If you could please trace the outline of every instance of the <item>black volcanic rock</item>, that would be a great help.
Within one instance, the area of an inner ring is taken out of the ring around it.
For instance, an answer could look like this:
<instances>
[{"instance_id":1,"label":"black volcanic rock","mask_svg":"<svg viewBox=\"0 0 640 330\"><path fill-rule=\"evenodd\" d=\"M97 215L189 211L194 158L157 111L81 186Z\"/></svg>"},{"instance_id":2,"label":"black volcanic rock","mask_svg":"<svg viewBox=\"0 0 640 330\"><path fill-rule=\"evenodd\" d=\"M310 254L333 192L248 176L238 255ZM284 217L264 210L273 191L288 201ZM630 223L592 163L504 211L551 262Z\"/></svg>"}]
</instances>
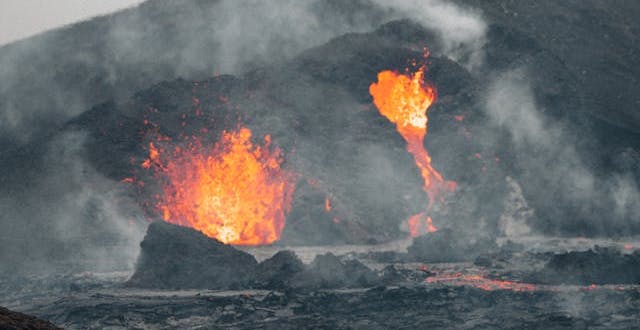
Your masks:
<instances>
[{"instance_id":1,"label":"black volcanic rock","mask_svg":"<svg viewBox=\"0 0 640 330\"><path fill-rule=\"evenodd\" d=\"M51 330L62 329L47 321L41 320L33 316L17 312L12 311L2 307L0 307L0 329L7 330Z\"/></svg>"},{"instance_id":2,"label":"black volcanic rock","mask_svg":"<svg viewBox=\"0 0 640 330\"><path fill-rule=\"evenodd\" d=\"M256 286L261 288L280 289L287 287L291 279L297 274L301 272L305 269L305 266L295 253L289 250L282 250L284 251L279 251L272 257L261 262L257 267L255 271L255 276Z\"/></svg>"},{"instance_id":3,"label":"black volcanic rock","mask_svg":"<svg viewBox=\"0 0 640 330\"><path fill-rule=\"evenodd\" d=\"M193 288L226 289L248 287L257 265L255 258L251 255L224 244L193 229L158 221L150 224L146 236L140 245L141 249L135 272L126 284L131 287L176 289Z\"/></svg>"},{"instance_id":4,"label":"black volcanic rock","mask_svg":"<svg viewBox=\"0 0 640 330\"><path fill-rule=\"evenodd\" d=\"M162 81L184 77L190 79L202 79L217 70L223 72L241 72L280 58L290 57L333 36L348 32L352 29L372 28L386 20L383 9L366 1L313 1L296 7L318 24L311 29L297 29L297 34L274 26L282 24L280 15L263 15L264 11L279 10L271 4L226 3L216 0L183 1L154 0L144 2L138 6L70 25L0 47L1 84L0 93L0 150L4 151L33 136L47 136L70 118L85 111L93 105L113 99L126 99L132 92ZM230 19L253 32L238 33L229 27Z\"/></svg>"},{"instance_id":5,"label":"black volcanic rock","mask_svg":"<svg viewBox=\"0 0 640 330\"><path fill-rule=\"evenodd\" d=\"M612 3L595 0L545 0L533 2L511 1L454 0L455 2L481 10L486 21L494 28L512 31L518 34L515 38L496 40L506 48L514 48L518 50L537 48L539 53L545 52L558 58L563 62L564 69L570 73L564 77L571 77L575 86L580 86L575 97L581 101L583 109L576 114L582 115L586 112L607 122L615 123L619 130L601 138L614 142L622 135L640 131L640 115L637 110L637 105L640 86L637 78L640 73L640 59L634 55L640 52L640 44L636 41L640 28L640 23L636 18L640 13L640 4L633 1L621 1ZM608 128L602 127L601 133L605 133ZM569 99L569 95L564 95L565 101ZM539 88L545 88L543 84L539 84Z\"/></svg>"},{"instance_id":6,"label":"black volcanic rock","mask_svg":"<svg viewBox=\"0 0 640 330\"><path fill-rule=\"evenodd\" d=\"M414 238L412 243L407 249L409 259L422 262L445 262L472 261L479 255L491 251L497 247L494 241L487 237L470 237L467 235L457 233L453 230L448 228L444 228L435 232L422 236Z\"/></svg>"},{"instance_id":7,"label":"black volcanic rock","mask_svg":"<svg viewBox=\"0 0 640 330\"><path fill-rule=\"evenodd\" d=\"M205 328L262 329L491 329L636 329L638 321L637 314L640 298L635 290L595 290L576 295L551 291L521 292L505 290L489 291L471 287L445 287L435 288L423 285L410 287L377 287L369 290L347 291L295 292L288 294L274 292L248 295L242 291L232 295L218 296L200 295L196 293L175 296L165 295L144 297L123 295L116 299L111 295L86 295L62 299L56 304L38 306L38 314L49 315L71 329L109 328L196 329ZM579 304L580 312L563 305L571 302Z\"/></svg>"},{"instance_id":8,"label":"black volcanic rock","mask_svg":"<svg viewBox=\"0 0 640 330\"><path fill-rule=\"evenodd\" d=\"M561 126L564 134L561 145L575 145L580 161L596 179L596 191L610 184L612 173L625 173L625 180L635 185L640 181L640 162L632 160L633 165L622 170L616 163L630 149L638 150L640 138L640 114L637 110L640 92L640 82L637 78L640 73L639 47L640 24L636 18L640 13L640 2L622 1L614 5L596 0L573 1L544 0L535 2L512 1L454 0L455 2L481 10L488 25L485 72L498 72L519 67L527 69L527 83L531 85L537 105L549 123ZM633 212L611 212L615 193L605 192L591 198L577 199L572 180L564 181L564 176L548 175L547 169L562 167L562 153L557 158L535 150L518 153L511 175L525 185L523 193L529 204L536 209L536 220L533 227L546 233L583 236L611 236L628 235L640 231L640 224L637 220L637 193ZM571 166L568 173L576 169Z\"/></svg>"},{"instance_id":9,"label":"black volcanic rock","mask_svg":"<svg viewBox=\"0 0 640 330\"><path fill-rule=\"evenodd\" d=\"M595 284L599 285L604 284L640 284L640 252L636 251L630 254L623 254L618 249L608 248L596 247L587 251L575 251L551 255L549 260L541 270L530 275L528 281L536 283L553 284L567 284L588 285Z\"/></svg>"},{"instance_id":10,"label":"black volcanic rock","mask_svg":"<svg viewBox=\"0 0 640 330\"><path fill-rule=\"evenodd\" d=\"M257 288L281 290L291 288L309 289L326 288L352 288L371 287L381 283L376 273L355 259L344 261L330 253L317 256L310 265L304 265L295 253L288 250L280 251L270 258L258 264L253 256L209 237L193 229L159 221L150 224L144 240L140 244L141 250L134 274L125 284L129 287L163 289L186 289L190 288L209 289L240 289Z\"/></svg>"}]
</instances>

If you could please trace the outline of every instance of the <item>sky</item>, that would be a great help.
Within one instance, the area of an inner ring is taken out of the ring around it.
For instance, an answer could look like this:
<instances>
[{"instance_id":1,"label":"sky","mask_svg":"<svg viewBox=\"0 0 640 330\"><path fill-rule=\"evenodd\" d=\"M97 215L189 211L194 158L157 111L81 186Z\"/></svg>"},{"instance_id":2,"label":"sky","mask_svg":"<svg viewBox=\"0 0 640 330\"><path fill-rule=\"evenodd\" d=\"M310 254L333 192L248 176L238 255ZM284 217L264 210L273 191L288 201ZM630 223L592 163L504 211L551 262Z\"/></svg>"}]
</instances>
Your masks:
<instances>
[{"instance_id":1,"label":"sky","mask_svg":"<svg viewBox=\"0 0 640 330\"><path fill-rule=\"evenodd\" d=\"M34 35L42 32L96 16L107 14L114 11L139 4L145 0L0 0L0 45L2 45Z\"/></svg>"}]
</instances>

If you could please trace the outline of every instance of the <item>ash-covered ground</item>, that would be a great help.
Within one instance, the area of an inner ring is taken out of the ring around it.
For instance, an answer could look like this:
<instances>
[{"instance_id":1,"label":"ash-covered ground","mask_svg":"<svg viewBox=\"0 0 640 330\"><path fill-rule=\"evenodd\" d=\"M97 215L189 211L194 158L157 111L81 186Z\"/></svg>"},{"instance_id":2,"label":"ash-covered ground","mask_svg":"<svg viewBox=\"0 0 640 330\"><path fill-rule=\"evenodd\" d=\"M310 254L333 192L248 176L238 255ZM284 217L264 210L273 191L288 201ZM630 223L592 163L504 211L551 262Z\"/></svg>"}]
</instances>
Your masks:
<instances>
[{"instance_id":1,"label":"ash-covered ground","mask_svg":"<svg viewBox=\"0 0 640 330\"><path fill-rule=\"evenodd\" d=\"M454 0L396 1L369 0L347 1L326 0L259 2L202 0L183 1L149 0L137 7L93 19L0 47L0 305L69 328L524 328L633 328L639 322L640 170L639 64L640 4L632 1L548 0L535 2ZM283 230L272 245L230 247L192 230L158 222L165 216L156 203L164 191L155 174L143 165L151 156L152 133L162 136L170 147L183 147L180 139L197 135L204 146L215 146L223 133L241 126L251 130L254 145L265 137L282 152L282 169L296 178ZM369 89L383 69L409 75L424 63L426 80L438 94L428 111L428 132L423 144L442 178L456 183L455 189L439 197L428 210L437 231L410 238L409 217L425 210L427 198L423 178L401 134L377 109ZM41 322L3 310L15 322Z\"/></svg>"},{"instance_id":2,"label":"ash-covered ground","mask_svg":"<svg viewBox=\"0 0 640 330\"><path fill-rule=\"evenodd\" d=\"M276 249L272 247L239 249L228 247L194 230L160 222L152 224L142 244L140 257L134 273L128 271L71 273L59 276L25 277L3 277L2 291L7 292L0 304L52 321L55 325L71 329L138 328L138 329L199 328L456 328L456 329L493 329L493 328L570 328L632 329L638 322L637 309L640 308L640 253L633 248L611 245L611 242L548 240L542 248L506 241L491 252L456 262L425 262L435 255L426 251L407 256L417 242L396 242L385 246L294 247L271 255ZM416 239L442 244L437 237ZM592 245L595 243L609 243L608 249ZM583 252L565 253L567 247ZM563 272L584 277L572 278ZM252 262L238 262L248 257Z\"/></svg>"}]
</instances>

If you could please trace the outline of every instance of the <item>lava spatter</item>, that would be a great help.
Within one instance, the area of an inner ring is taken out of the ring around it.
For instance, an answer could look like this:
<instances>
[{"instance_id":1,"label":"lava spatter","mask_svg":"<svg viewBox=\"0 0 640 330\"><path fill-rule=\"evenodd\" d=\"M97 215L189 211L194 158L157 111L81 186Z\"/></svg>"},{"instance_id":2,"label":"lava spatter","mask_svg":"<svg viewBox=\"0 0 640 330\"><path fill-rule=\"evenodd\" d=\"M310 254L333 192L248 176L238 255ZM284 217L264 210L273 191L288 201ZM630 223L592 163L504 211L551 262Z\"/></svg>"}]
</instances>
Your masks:
<instances>
[{"instance_id":1,"label":"lava spatter","mask_svg":"<svg viewBox=\"0 0 640 330\"><path fill-rule=\"evenodd\" d=\"M424 81L425 65L412 74L403 74L388 70L378 73L377 82L372 83L369 88L374 104L382 115L396 125L397 130L407 143L407 151L412 154L416 165L419 169L424 182L423 188L427 195L428 199L425 211L410 217L408 223L410 235L414 237L426 232L432 232L437 230L429 214L434 203L442 194L442 189L455 190L455 182L444 180L442 176L431 164L431 158L424 145L424 138L426 137L428 120L427 111L436 99L436 91L434 87Z\"/></svg>"},{"instance_id":2,"label":"lava spatter","mask_svg":"<svg viewBox=\"0 0 640 330\"><path fill-rule=\"evenodd\" d=\"M148 148L149 156L140 164L143 168L152 169L157 180L161 182L162 194L157 194L156 209L165 221L194 228L225 243L243 245L254 245L269 244L278 240L285 225L285 217L291 206L295 177L293 173L282 168L283 157L281 149L271 146L271 137L266 135L262 144L254 144L251 139L252 133L249 128L241 127L234 131L224 131L218 141L210 146L203 138L193 137L186 143L172 145L162 141L151 142Z\"/></svg>"}]
</instances>

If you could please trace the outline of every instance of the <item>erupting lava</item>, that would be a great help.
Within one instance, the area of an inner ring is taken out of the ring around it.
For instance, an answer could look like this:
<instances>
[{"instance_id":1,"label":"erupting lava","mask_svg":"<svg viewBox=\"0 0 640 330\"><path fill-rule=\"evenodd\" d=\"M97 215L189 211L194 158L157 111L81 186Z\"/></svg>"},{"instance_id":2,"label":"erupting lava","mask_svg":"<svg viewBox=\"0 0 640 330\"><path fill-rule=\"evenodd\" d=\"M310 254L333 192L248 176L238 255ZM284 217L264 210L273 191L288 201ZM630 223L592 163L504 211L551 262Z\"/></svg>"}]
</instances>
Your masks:
<instances>
[{"instance_id":1,"label":"erupting lava","mask_svg":"<svg viewBox=\"0 0 640 330\"><path fill-rule=\"evenodd\" d=\"M433 224L432 220L430 216L425 216L424 212L412 216L408 219L408 223L409 231L411 237L416 237L421 235L421 233L430 232L434 232L438 230Z\"/></svg>"},{"instance_id":2,"label":"erupting lava","mask_svg":"<svg viewBox=\"0 0 640 330\"><path fill-rule=\"evenodd\" d=\"M455 189L455 182L444 181L440 173L431 166L431 158L424 146L423 142L427 132L427 111L436 98L436 93L434 88L423 81L425 66L423 65L414 73L410 75L401 74L387 70L378 73L378 82L371 83L369 90L374 102L380 113L396 125L398 131L407 143L407 149L413 156L416 164L420 170L424 183L423 188L428 197L426 212L417 214L409 218L408 222L410 234L413 238L423 232L422 228L429 232L433 232L437 230L428 214L433 205L443 188L451 190Z\"/></svg>"},{"instance_id":3,"label":"erupting lava","mask_svg":"<svg viewBox=\"0 0 640 330\"><path fill-rule=\"evenodd\" d=\"M251 131L247 128L240 128L236 131L223 132L219 141L212 147L203 145L200 139L194 137L184 146L162 147L163 141L149 143L149 157L141 164L145 168L152 168L162 186L163 194L156 196L157 202L156 206L165 221L194 228L225 243L245 245L269 244L278 240L285 224L285 215L290 209L294 187L294 175L281 168L282 160L281 150L270 146L271 140L269 135L265 136L263 145L254 145L251 141Z\"/></svg>"}]
</instances>

